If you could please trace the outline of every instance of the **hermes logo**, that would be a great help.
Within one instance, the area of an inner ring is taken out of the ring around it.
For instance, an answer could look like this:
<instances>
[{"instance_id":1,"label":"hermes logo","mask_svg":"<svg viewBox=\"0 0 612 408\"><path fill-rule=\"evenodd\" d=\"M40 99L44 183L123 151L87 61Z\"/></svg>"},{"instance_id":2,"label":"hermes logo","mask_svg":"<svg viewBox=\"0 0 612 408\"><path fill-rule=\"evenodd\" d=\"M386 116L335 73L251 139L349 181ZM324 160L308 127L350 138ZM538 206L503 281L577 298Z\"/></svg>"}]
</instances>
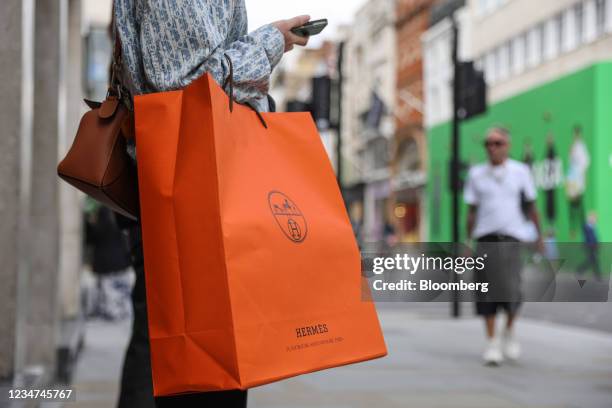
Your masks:
<instances>
[{"instance_id":1,"label":"hermes logo","mask_svg":"<svg viewBox=\"0 0 612 408\"><path fill-rule=\"evenodd\" d=\"M295 330L297 338L304 337L321 334L328 333L328 329L327 324L323 323L322 324L318 324L310 326L296 328Z\"/></svg>"},{"instance_id":2,"label":"hermes logo","mask_svg":"<svg viewBox=\"0 0 612 408\"><path fill-rule=\"evenodd\" d=\"M307 232L307 224L304 216L297 206L288 196L281 192L277 191L271 191L268 195L268 200L270 209L277 223L284 234L288 239L296 243L300 243L306 238Z\"/></svg>"}]
</instances>

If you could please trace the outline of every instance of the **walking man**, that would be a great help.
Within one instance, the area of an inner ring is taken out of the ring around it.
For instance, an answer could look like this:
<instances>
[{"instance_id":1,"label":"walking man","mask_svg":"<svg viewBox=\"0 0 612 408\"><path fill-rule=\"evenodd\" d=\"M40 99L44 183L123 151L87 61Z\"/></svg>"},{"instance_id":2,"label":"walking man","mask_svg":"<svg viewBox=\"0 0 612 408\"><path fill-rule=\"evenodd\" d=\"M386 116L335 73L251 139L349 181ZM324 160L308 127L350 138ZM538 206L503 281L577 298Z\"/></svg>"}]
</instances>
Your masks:
<instances>
[{"instance_id":1,"label":"walking man","mask_svg":"<svg viewBox=\"0 0 612 408\"><path fill-rule=\"evenodd\" d=\"M468 234L476 243L477 255L486 257L484 270L475 272L476 282L488 282L489 289L488 293L479 293L476 302L476 313L484 318L488 343L483 356L486 364L498 366L505 358L516 359L520 356L520 346L514 334L514 325L521 302L520 277L522 267L520 254L522 243L534 241L533 230L537 231L537 243L540 251L543 247L538 216L535 204L537 193L531 173L527 165L509 158L510 134L505 128L494 128L488 131L485 144L488 159L487 163L474 166L470 169L464 192L464 200L469 206L467 225ZM496 334L495 321L498 309L503 309L508 317L501 337Z\"/></svg>"}]
</instances>

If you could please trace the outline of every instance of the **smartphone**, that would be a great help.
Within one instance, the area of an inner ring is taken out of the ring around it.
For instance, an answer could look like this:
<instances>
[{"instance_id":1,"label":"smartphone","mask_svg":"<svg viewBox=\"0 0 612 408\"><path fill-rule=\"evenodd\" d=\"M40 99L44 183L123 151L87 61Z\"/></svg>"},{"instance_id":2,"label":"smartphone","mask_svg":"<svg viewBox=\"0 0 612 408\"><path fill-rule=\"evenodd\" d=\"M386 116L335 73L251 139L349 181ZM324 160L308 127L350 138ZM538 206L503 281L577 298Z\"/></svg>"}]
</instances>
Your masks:
<instances>
[{"instance_id":1,"label":"smartphone","mask_svg":"<svg viewBox=\"0 0 612 408\"><path fill-rule=\"evenodd\" d=\"M295 34L303 37L315 35L320 33L328 24L328 19L321 19L319 20L310 21L302 26L292 28L291 31Z\"/></svg>"}]
</instances>

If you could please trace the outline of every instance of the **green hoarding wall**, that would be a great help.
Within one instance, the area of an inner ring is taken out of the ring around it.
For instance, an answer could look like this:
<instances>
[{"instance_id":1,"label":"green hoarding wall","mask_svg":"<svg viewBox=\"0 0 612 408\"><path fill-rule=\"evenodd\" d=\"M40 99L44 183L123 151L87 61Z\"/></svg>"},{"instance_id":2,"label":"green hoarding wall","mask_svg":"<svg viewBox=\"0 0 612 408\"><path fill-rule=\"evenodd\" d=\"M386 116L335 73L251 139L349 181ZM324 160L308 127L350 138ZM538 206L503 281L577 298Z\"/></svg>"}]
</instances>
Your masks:
<instances>
[{"instance_id":1,"label":"green hoarding wall","mask_svg":"<svg viewBox=\"0 0 612 408\"><path fill-rule=\"evenodd\" d=\"M582 242L582 217L593 212L597 214L597 233L601 242L612 242L612 62L594 65L491 106L486 114L465 122L461 127L461 140L460 147L462 160L470 164L486 161L483 141L487 128L498 125L506 127L512 133L511 157L522 162L531 154L533 171L538 187L538 206L544 230L554 235L557 242ZM427 184L428 228L428 240L432 242L449 242L451 237L450 198L448 167L450 151L450 122L428 129L428 152L429 180ZM575 187L576 159L570 161L570 154L586 167L583 188ZM465 216L466 206L462 205L460 224L465 237ZM575 126L580 126L582 142L575 142L574 131ZM555 160L547 160L547 156L551 151L550 145L554 151ZM573 199L574 205L570 205L570 194ZM550 210L552 200L554 211Z\"/></svg>"}]
</instances>

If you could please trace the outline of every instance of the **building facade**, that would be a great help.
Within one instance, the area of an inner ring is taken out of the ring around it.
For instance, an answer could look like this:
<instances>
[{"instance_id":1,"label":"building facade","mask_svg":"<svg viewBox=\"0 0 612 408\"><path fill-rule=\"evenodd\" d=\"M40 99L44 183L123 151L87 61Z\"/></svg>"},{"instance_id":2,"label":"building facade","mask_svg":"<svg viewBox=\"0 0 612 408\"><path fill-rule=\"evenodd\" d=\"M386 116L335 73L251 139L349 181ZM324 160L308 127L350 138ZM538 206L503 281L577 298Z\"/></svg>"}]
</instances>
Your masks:
<instances>
[{"instance_id":1,"label":"building facade","mask_svg":"<svg viewBox=\"0 0 612 408\"><path fill-rule=\"evenodd\" d=\"M582 224L589 213L597 214L600 240L606 241L612 238L612 214L606 201L607 181L612 175L612 142L609 136L612 131L612 120L608 112L611 105L612 59L612 0L547 0L538 2L537 7L528 0L484 1L470 0L467 4L467 29L470 46L467 58L474 59L484 71L488 85L489 108L487 114L465 122L461 127L461 158L471 164L485 160L482 144L486 129L494 125L503 125L512 132L511 156L530 165L539 191L537 203L547 237L559 241L582 241ZM430 169L446 165L450 140L450 100L446 98L439 103L446 106L440 110L433 106L435 96L432 92L431 114L427 119L429 148L437 147L429 160ZM450 239L450 201L446 174L442 172L438 189L433 182L428 189L429 205L438 215L429 219L430 240L443 241ZM426 77L427 93L435 87Z\"/></svg>"},{"instance_id":2,"label":"building facade","mask_svg":"<svg viewBox=\"0 0 612 408\"><path fill-rule=\"evenodd\" d=\"M385 225L390 223L391 206L390 197L391 193L389 164L393 139L395 131L394 107L397 99L396 84L396 33L395 24L396 0L373 0L365 3L357 13L346 37L343 66L342 113L342 135L347 166L343 172L343 185L351 198L347 203L354 225L358 226L360 239L368 242L379 241L384 237Z\"/></svg>"},{"instance_id":3,"label":"building facade","mask_svg":"<svg viewBox=\"0 0 612 408\"><path fill-rule=\"evenodd\" d=\"M425 218L424 189L426 181L426 153L427 149L423 126L424 109L423 94L423 49L420 37L428 28L430 20L430 13L435 0L399 0L397 4L396 20L397 38L397 97L394 109L396 128L391 157L391 188L393 212L393 222L398 241L418 242L422 237L425 224L420 221Z\"/></svg>"}]
</instances>

